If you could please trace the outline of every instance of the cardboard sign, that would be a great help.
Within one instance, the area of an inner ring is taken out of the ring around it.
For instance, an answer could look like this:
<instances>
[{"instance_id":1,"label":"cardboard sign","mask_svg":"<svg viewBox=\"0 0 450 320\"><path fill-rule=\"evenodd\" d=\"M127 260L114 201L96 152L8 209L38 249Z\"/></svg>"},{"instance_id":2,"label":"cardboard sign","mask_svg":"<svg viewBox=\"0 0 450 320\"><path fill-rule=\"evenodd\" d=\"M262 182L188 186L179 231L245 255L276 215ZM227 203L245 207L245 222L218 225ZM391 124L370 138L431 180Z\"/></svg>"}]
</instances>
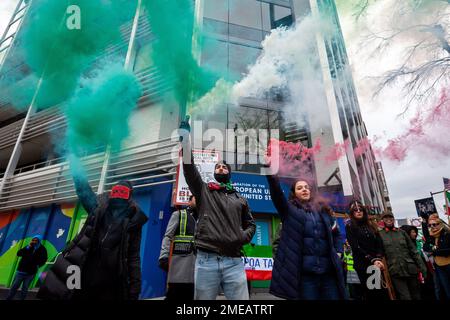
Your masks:
<instances>
[{"instance_id":1,"label":"cardboard sign","mask_svg":"<svg viewBox=\"0 0 450 320\"><path fill-rule=\"evenodd\" d=\"M215 181L214 176L214 171L215 165L219 160L219 154L217 151L205 150L193 150L194 163L201 176L202 180L206 183L210 182ZM173 205L185 205L189 202L189 198L192 193L190 191L184 176L181 153L180 153L175 186L175 191L173 197Z\"/></svg>"}]
</instances>

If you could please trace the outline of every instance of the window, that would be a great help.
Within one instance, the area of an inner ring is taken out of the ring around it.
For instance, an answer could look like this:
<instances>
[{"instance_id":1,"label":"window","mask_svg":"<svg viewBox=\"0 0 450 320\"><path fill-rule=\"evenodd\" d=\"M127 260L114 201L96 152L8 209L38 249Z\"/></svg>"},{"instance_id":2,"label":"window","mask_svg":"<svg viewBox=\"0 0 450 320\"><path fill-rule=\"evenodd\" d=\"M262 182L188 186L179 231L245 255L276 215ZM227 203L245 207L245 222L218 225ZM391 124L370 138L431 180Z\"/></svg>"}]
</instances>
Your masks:
<instances>
[{"instance_id":1,"label":"window","mask_svg":"<svg viewBox=\"0 0 450 320\"><path fill-rule=\"evenodd\" d=\"M232 24L235 24L255 29L262 30L262 22L261 9L262 5L259 1L253 0L229 0L229 7L230 15L229 13L230 20L228 21Z\"/></svg>"},{"instance_id":2,"label":"window","mask_svg":"<svg viewBox=\"0 0 450 320\"><path fill-rule=\"evenodd\" d=\"M277 28L281 26L291 26L293 22L293 18L291 9L271 4L270 5L271 29Z\"/></svg>"},{"instance_id":3,"label":"window","mask_svg":"<svg viewBox=\"0 0 450 320\"><path fill-rule=\"evenodd\" d=\"M205 1L204 2L204 13L203 11L204 18L208 18L228 23L228 10L229 12L228 4L229 0L207 0Z\"/></svg>"},{"instance_id":4,"label":"window","mask_svg":"<svg viewBox=\"0 0 450 320\"><path fill-rule=\"evenodd\" d=\"M238 80L242 78L243 74L247 73L249 66L254 63L260 54L261 49L240 45L230 43L229 46L230 50L229 63L229 75L232 80Z\"/></svg>"},{"instance_id":5,"label":"window","mask_svg":"<svg viewBox=\"0 0 450 320\"><path fill-rule=\"evenodd\" d=\"M226 77L228 72L228 43L224 41L220 41L212 38L205 38L204 40L202 53L201 56L201 65L205 67L223 77Z\"/></svg>"}]
</instances>

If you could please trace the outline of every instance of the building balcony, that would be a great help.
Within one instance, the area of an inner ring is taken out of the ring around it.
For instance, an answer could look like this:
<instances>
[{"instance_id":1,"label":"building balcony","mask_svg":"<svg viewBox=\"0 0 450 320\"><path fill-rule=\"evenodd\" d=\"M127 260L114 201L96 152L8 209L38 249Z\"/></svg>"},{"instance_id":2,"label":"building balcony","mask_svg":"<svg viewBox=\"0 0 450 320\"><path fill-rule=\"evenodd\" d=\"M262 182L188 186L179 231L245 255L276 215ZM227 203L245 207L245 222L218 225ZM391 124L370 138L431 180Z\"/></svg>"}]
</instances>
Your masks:
<instances>
[{"instance_id":1,"label":"building balcony","mask_svg":"<svg viewBox=\"0 0 450 320\"><path fill-rule=\"evenodd\" d=\"M69 164L63 157L46 163L37 164L30 168L20 168L15 171L14 175L8 178L4 185L3 192L0 196L0 211L24 208L32 206L43 206L54 203L64 203L76 200L76 196ZM116 182L123 179L127 179L133 182L136 189L154 185L174 182L176 165L172 161L172 153L179 142L173 142L168 138L124 149L117 153L112 153L106 169L105 184L105 191L109 191ZM93 190L97 190L102 170L105 164L105 152L100 152L82 158L81 160L85 169L87 178Z\"/></svg>"}]
</instances>

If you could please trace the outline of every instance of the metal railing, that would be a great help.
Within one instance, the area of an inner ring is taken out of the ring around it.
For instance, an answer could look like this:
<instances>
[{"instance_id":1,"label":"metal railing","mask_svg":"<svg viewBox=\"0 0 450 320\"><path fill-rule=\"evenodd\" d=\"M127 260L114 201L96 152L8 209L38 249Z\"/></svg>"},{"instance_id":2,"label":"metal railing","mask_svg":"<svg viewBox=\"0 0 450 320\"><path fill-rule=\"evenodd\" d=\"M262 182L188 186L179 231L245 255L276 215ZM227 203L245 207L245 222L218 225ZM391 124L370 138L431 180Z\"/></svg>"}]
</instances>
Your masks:
<instances>
[{"instance_id":1,"label":"metal railing","mask_svg":"<svg viewBox=\"0 0 450 320\"><path fill-rule=\"evenodd\" d=\"M50 164L43 168L38 168L29 171L16 173L6 180L3 192L0 196L0 211L24 208L32 206L43 206L48 204L75 201L77 197L75 191L69 163L65 161L54 164ZM111 155L106 177L105 190L109 191L112 185L123 179L131 180L135 185L135 189L150 186L175 182L175 165L172 160L172 155L178 143L168 138L124 149ZM87 178L94 191L98 186L101 172L104 162L104 152L100 152L80 159L86 171ZM63 158L53 160L62 160Z\"/></svg>"},{"instance_id":2,"label":"metal railing","mask_svg":"<svg viewBox=\"0 0 450 320\"><path fill-rule=\"evenodd\" d=\"M41 135L49 133L53 131L64 130L67 125L67 121L63 113L63 106L58 105L38 112L31 117L28 123L23 137L23 141L29 140ZM148 67L136 73L138 79L142 85L142 94L138 102L138 108L147 106L160 101L162 95L171 89L170 84L162 78L155 67ZM0 150L14 146L19 135L24 120L22 119L0 129Z\"/></svg>"}]
</instances>

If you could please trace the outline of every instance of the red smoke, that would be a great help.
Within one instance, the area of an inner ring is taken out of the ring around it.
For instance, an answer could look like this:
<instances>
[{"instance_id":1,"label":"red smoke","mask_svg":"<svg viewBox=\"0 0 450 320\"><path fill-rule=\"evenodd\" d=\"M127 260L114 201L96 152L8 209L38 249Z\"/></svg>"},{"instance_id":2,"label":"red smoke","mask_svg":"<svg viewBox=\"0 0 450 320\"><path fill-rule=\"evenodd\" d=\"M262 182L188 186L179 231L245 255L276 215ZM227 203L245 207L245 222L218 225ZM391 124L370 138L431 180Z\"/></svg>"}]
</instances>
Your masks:
<instances>
[{"instance_id":1,"label":"red smoke","mask_svg":"<svg viewBox=\"0 0 450 320\"><path fill-rule=\"evenodd\" d=\"M442 89L439 99L435 105L424 112L417 112L416 116L410 121L410 127L402 134L395 138L388 141L388 145L383 151L383 155L389 159L395 161L403 161L406 157L409 151L414 151L427 152L431 151L436 155L441 155L446 156L450 155L449 133L450 123L450 88Z\"/></svg>"},{"instance_id":2,"label":"red smoke","mask_svg":"<svg viewBox=\"0 0 450 320\"><path fill-rule=\"evenodd\" d=\"M340 158L346 154L346 151L350 143L351 142L347 139L342 143L336 143L325 156L324 161L328 164L335 161L339 160Z\"/></svg>"},{"instance_id":3,"label":"red smoke","mask_svg":"<svg viewBox=\"0 0 450 320\"><path fill-rule=\"evenodd\" d=\"M278 174L285 176L296 176L313 177L314 175L312 171L312 157L320 152L321 148L320 139L317 139L313 147L309 148L300 143L294 143L276 140L272 138L269 142L267 153L272 163L278 160ZM275 159L274 159L278 152L279 156Z\"/></svg>"},{"instance_id":4,"label":"red smoke","mask_svg":"<svg viewBox=\"0 0 450 320\"><path fill-rule=\"evenodd\" d=\"M372 141L367 138L360 139L353 151L356 158L367 152L373 152L377 158L386 159L397 162L403 162L411 151L420 152L423 154L430 154L431 151L434 158L439 155L444 156L450 156L450 141L449 137L450 121L450 88L442 90L438 100L435 105L425 111L417 112L415 116L410 120L408 128L401 134L388 140L387 146L383 148L373 145L378 141L379 137L375 137ZM293 176L314 177L312 161L313 155L317 161L323 159L327 164L338 160L347 153L346 151L350 144L350 140L346 139L343 143L337 143L321 158L321 144L318 138L313 147L308 148L299 143L293 143L271 139L268 148L268 155L272 159L271 153L274 143L277 143L278 148L274 154L279 153L279 167L278 174L285 176Z\"/></svg>"},{"instance_id":5,"label":"red smoke","mask_svg":"<svg viewBox=\"0 0 450 320\"><path fill-rule=\"evenodd\" d=\"M425 111L419 112L410 120L408 128L401 134L389 140L386 148L374 147L374 153L378 156L392 161L399 162L403 162L411 151L426 152L433 152L433 155L450 156L450 139L448 138L450 125L450 88L442 90L438 100L435 105ZM355 156L357 157L368 151L371 146L371 142L366 138L359 141L357 146L354 150Z\"/></svg>"}]
</instances>

